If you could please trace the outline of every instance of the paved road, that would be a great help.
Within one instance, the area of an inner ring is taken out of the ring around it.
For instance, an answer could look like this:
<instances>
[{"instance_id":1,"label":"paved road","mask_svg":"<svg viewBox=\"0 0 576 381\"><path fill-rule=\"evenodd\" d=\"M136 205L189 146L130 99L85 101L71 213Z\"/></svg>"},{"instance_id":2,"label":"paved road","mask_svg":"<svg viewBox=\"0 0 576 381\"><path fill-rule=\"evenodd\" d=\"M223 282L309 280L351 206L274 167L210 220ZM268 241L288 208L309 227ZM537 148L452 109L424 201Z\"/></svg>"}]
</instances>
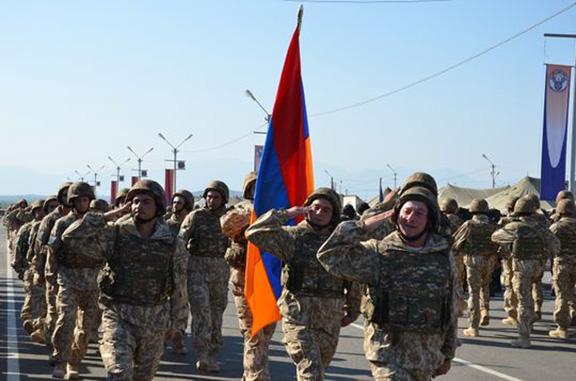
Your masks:
<instances>
[{"instance_id":1,"label":"paved road","mask_svg":"<svg viewBox=\"0 0 576 381\"><path fill-rule=\"evenodd\" d=\"M532 350L516 349L509 346L509 342L515 335L515 330L500 323L503 316L501 296L494 299L491 326L481 331L482 337L471 339L463 338L452 371L441 379L447 381L523 380L527 381L554 380L576 380L576 338L563 342L549 338L546 333L552 326L553 299L546 297L543 321L536 324ZM51 368L46 361L47 353L43 346L31 343L21 327L19 312L24 297L21 283L7 264L4 229L0 233L0 380L50 380ZM217 376L197 374L194 369L195 354L191 351L189 338L186 343L191 353L185 356L174 356L167 350L157 375L156 380L237 380L241 378L242 368L242 340L239 334L232 298L229 298L229 304L225 313L223 330L224 346L219 358L222 371ZM370 371L362 351L362 321L342 330L338 351L326 374L326 380L371 380ZM272 380L296 380L294 369L281 344L282 334L279 326L270 351ZM91 345L81 370L84 380L106 380L105 372L95 345ZM466 328L466 320L460 319L460 328Z\"/></svg>"}]
</instances>

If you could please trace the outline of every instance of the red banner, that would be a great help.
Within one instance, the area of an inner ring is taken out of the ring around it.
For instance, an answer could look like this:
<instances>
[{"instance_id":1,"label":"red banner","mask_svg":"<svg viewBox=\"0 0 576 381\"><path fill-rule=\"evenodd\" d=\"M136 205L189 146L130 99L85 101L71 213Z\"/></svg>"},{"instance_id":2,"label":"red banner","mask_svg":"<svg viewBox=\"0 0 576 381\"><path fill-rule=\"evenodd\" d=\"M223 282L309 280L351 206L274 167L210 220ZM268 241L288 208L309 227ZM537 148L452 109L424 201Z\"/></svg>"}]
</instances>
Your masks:
<instances>
[{"instance_id":1,"label":"red banner","mask_svg":"<svg viewBox=\"0 0 576 381\"><path fill-rule=\"evenodd\" d=\"M118 184L117 186L117 181L113 180L112 179L111 183L110 204L114 206L117 194L117 190Z\"/></svg>"},{"instance_id":2,"label":"red banner","mask_svg":"<svg viewBox=\"0 0 576 381\"><path fill-rule=\"evenodd\" d=\"M138 176L132 176L131 179L131 185L133 186L138 180Z\"/></svg>"},{"instance_id":3,"label":"red banner","mask_svg":"<svg viewBox=\"0 0 576 381\"><path fill-rule=\"evenodd\" d=\"M172 196L174 192L174 170L172 169L166 169L165 172L165 188L164 186L166 197L166 205L171 205L172 201Z\"/></svg>"}]
</instances>

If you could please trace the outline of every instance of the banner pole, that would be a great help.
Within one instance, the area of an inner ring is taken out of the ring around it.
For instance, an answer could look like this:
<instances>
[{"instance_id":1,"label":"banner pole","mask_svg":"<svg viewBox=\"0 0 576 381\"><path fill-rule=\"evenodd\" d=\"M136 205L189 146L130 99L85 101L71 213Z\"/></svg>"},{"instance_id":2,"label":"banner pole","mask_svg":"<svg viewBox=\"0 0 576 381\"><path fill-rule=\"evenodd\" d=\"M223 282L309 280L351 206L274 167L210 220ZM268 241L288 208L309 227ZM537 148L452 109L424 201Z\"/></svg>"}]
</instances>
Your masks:
<instances>
[{"instance_id":1,"label":"banner pole","mask_svg":"<svg viewBox=\"0 0 576 381\"><path fill-rule=\"evenodd\" d=\"M569 189L574 195L576 190L576 77L576 44L575 46L575 60L574 73L572 77L573 86L572 84L573 91L572 96L573 100L572 105L572 132L571 153L570 170Z\"/></svg>"}]
</instances>

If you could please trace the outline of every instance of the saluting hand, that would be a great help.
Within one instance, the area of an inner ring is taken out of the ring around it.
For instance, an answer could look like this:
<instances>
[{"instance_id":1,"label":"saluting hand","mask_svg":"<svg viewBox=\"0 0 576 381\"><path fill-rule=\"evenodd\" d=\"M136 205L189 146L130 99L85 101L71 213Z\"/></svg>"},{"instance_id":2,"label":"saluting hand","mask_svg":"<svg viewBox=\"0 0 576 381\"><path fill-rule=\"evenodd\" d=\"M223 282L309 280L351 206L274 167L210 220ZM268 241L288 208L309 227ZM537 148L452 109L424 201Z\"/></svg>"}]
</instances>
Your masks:
<instances>
[{"instance_id":1,"label":"saluting hand","mask_svg":"<svg viewBox=\"0 0 576 381\"><path fill-rule=\"evenodd\" d=\"M296 216L308 214L307 213L312 209L308 206L295 206L286 210L286 216L290 219L295 218Z\"/></svg>"},{"instance_id":2,"label":"saluting hand","mask_svg":"<svg viewBox=\"0 0 576 381\"><path fill-rule=\"evenodd\" d=\"M125 204L120 208L112 210L103 214L106 221L114 221L123 216L129 213L130 213L131 207L131 202L128 202Z\"/></svg>"}]
</instances>

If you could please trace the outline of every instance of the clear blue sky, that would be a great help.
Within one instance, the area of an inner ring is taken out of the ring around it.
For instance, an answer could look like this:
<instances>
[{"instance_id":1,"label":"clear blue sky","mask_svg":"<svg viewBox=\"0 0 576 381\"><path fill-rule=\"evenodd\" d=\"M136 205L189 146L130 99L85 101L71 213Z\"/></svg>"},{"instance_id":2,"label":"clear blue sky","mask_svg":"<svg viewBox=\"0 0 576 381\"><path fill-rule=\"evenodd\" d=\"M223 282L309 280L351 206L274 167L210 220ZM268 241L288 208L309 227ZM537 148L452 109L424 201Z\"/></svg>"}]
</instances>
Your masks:
<instances>
[{"instance_id":1,"label":"clear blue sky","mask_svg":"<svg viewBox=\"0 0 576 381\"><path fill-rule=\"evenodd\" d=\"M212 149L263 126L264 113L243 94L248 87L271 111L287 46L296 24L298 3L272 0L186 1L20 1L0 2L0 122L3 143L0 152L0 194L52 193L67 176L76 181L75 171L87 172L86 163L94 167L107 166L98 176L105 185L98 193L107 195L113 170L107 155L120 162L132 155L125 146L129 145L139 153L155 148L143 161L151 177L163 183L163 169L171 156L170 147L156 136L159 131L176 144L192 132L195 136L183 146L180 158L187 161L187 171L179 172L178 188L201 189L211 179L225 180L232 189L240 189L243 175L252 168L253 144L264 142L261 136L251 135L219 149ZM360 107L323 116L314 115L390 92L459 62L523 30L574 2L567 0L458 0L442 2L402 4L328 4L306 3L301 38L301 53L317 187L329 184L328 170L351 193L370 198L377 191L377 178L383 176L385 185L393 185L388 163L397 169L400 180L417 169L431 172L443 184L449 181L461 186L490 187L489 164L480 156L484 153L499 166L499 184L514 182L527 174L539 177L545 62L574 64L574 40L544 40L543 33L576 33L576 7L491 52L452 71L410 89ZM124 173L135 167L134 157Z\"/></svg>"}]
</instances>

